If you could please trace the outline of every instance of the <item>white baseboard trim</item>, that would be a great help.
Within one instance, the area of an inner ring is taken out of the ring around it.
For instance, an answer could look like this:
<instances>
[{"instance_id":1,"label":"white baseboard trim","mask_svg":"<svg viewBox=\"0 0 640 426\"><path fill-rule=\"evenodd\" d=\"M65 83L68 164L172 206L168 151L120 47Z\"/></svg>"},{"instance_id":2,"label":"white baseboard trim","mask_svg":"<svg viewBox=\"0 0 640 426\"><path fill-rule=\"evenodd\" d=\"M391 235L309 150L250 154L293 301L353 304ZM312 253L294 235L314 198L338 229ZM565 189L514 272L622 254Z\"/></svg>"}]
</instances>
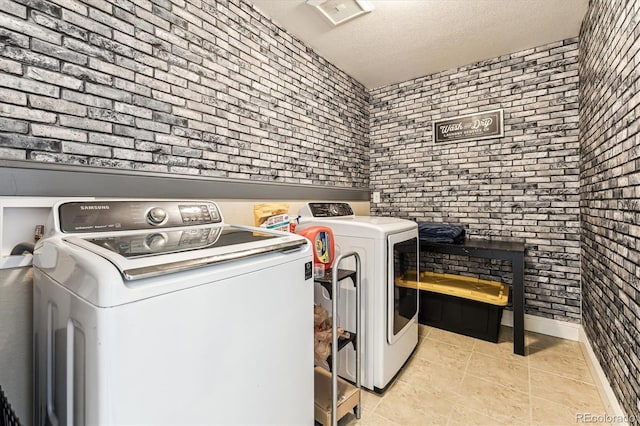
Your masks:
<instances>
[{"instance_id":1,"label":"white baseboard trim","mask_svg":"<svg viewBox=\"0 0 640 426\"><path fill-rule=\"evenodd\" d=\"M605 406L606 413L610 418L605 420L612 424L629 426L629 419L620 405L598 360L587 337L583 327L580 325L580 340L582 351L599 393L602 400Z\"/></svg>"},{"instance_id":2,"label":"white baseboard trim","mask_svg":"<svg viewBox=\"0 0 640 426\"><path fill-rule=\"evenodd\" d=\"M574 341L579 341L581 325L542 317L525 314L524 323L524 330L552 336ZM513 327L513 312L505 309L503 312L501 324L506 326Z\"/></svg>"}]
</instances>

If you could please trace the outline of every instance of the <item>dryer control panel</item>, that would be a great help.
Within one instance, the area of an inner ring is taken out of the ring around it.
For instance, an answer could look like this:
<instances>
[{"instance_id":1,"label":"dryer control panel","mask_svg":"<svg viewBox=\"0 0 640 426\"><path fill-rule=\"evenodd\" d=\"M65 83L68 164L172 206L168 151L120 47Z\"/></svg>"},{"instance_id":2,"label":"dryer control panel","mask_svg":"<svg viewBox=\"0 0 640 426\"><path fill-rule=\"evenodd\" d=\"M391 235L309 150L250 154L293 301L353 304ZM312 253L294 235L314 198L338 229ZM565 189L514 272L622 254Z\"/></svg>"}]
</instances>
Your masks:
<instances>
[{"instance_id":1,"label":"dryer control panel","mask_svg":"<svg viewBox=\"0 0 640 426\"><path fill-rule=\"evenodd\" d=\"M125 200L98 200L94 201L67 202L59 205L56 212L61 232L70 233L105 232L113 231L140 230L211 224L222 224L222 215L217 205L211 201L188 200L171 201L167 200L143 200L137 201Z\"/></svg>"},{"instance_id":2,"label":"dryer control panel","mask_svg":"<svg viewBox=\"0 0 640 426\"><path fill-rule=\"evenodd\" d=\"M354 214L352 207L348 203L332 202L323 203L317 202L311 202L306 205L308 212L300 211L301 216L309 215L313 217L319 218L336 217L353 216Z\"/></svg>"}]
</instances>

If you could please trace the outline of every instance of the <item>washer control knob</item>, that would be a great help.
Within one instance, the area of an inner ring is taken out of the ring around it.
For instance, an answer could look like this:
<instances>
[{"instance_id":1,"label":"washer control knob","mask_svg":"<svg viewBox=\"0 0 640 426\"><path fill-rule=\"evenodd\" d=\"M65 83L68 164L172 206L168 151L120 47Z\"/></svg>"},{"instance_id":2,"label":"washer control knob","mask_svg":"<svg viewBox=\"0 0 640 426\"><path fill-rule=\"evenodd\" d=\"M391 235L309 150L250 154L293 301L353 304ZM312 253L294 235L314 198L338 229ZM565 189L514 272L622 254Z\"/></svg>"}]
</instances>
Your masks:
<instances>
[{"instance_id":1,"label":"washer control knob","mask_svg":"<svg viewBox=\"0 0 640 426\"><path fill-rule=\"evenodd\" d=\"M149 224L154 225L159 225L163 223L167 219L167 215L166 211L158 207L154 207L148 211L146 219Z\"/></svg>"},{"instance_id":2,"label":"washer control knob","mask_svg":"<svg viewBox=\"0 0 640 426\"><path fill-rule=\"evenodd\" d=\"M145 239L145 245L153 251L158 251L162 250L165 246L167 242L167 238L165 235L158 233L148 235Z\"/></svg>"}]
</instances>

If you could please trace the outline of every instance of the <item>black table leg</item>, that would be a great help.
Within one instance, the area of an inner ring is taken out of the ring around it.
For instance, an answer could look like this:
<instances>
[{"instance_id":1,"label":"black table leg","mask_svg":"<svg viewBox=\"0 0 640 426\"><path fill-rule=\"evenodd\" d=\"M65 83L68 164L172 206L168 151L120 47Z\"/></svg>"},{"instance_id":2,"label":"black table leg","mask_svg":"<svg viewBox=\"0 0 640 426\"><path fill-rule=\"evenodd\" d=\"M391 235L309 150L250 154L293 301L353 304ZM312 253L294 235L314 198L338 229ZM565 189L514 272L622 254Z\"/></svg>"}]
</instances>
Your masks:
<instances>
[{"instance_id":1,"label":"black table leg","mask_svg":"<svg viewBox=\"0 0 640 426\"><path fill-rule=\"evenodd\" d=\"M524 255L517 255L512 258L512 267L513 277L512 292L513 314L513 323L514 353L520 355L524 355L524 298Z\"/></svg>"}]
</instances>

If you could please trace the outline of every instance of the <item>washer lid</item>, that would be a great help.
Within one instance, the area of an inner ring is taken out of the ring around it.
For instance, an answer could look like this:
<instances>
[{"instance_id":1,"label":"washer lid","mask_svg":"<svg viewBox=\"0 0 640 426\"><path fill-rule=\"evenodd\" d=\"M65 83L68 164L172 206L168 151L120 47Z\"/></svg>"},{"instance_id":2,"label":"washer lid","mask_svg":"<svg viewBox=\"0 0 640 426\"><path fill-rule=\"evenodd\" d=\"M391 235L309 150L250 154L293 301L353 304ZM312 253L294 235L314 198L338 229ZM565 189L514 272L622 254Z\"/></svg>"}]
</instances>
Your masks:
<instances>
[{"instance_id":1,"label":"washer lid","mask_svg":"<svg viewBox=\"0 0 640 426\"><path fill-rule=\"evenodd\" d=\"M160 230L151 232L95 234L82 237L64 237L63 241L86 249L104 258L116 266L126 280L130 281L182 271L277 251L293 249L307 244L307 240L297 235L272 231L267 231L257 228L230 226L207 226L199 227Z\"/></svg>"}]
</instances>

